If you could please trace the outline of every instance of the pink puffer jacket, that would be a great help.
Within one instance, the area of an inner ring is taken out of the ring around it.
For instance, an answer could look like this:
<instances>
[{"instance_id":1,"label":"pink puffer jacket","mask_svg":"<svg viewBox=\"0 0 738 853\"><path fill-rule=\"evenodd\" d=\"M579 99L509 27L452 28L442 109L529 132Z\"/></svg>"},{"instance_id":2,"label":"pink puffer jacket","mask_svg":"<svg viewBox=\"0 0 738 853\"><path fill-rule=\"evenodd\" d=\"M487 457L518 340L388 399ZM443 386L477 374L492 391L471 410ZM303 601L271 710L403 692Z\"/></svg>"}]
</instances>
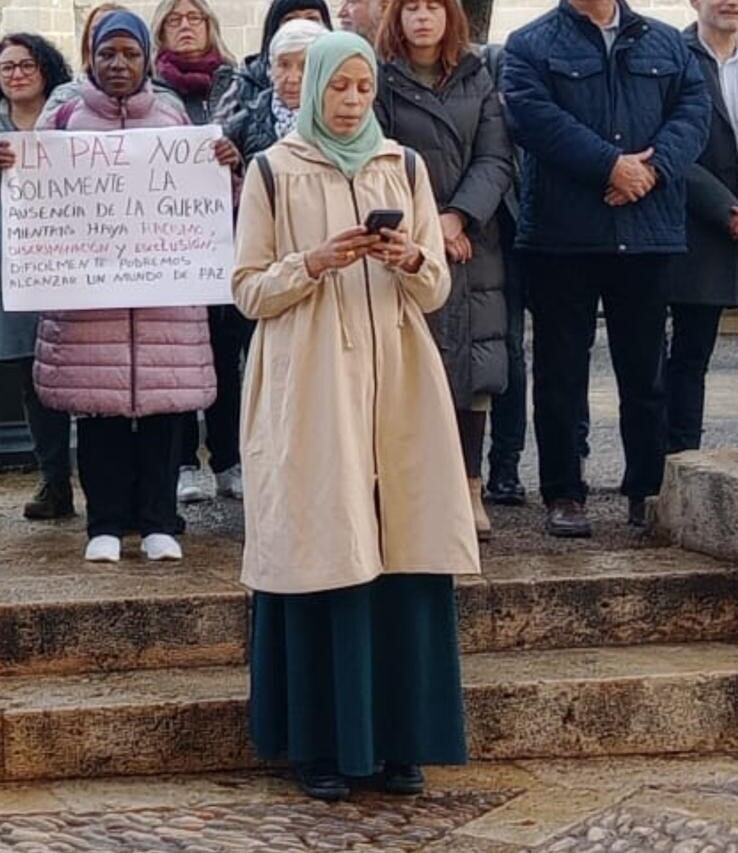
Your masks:
<instances>
[{"instance_id":1,"label":"pink puffer jacket","mask_svg":"<svg viewBox=\"0 0 738 853\"><path fill-rule=\"evenodd\" d=\"M206 409L216 398L216 385L206 307L118 309L45 313L41 317L37 337L34 379L39 397L50 408L82 414L117 415L133 417ZM143 91L127 100L123 109L118 101L107 96L90 83L84 82L78 101L63 107L63 122L52 116L45 127L50 129L64 127L75 130L110 130L128 127L164 127L188 123L186 113L169 99L162 99L153 93L149 83Z\"/></svg>"}]
</instances>

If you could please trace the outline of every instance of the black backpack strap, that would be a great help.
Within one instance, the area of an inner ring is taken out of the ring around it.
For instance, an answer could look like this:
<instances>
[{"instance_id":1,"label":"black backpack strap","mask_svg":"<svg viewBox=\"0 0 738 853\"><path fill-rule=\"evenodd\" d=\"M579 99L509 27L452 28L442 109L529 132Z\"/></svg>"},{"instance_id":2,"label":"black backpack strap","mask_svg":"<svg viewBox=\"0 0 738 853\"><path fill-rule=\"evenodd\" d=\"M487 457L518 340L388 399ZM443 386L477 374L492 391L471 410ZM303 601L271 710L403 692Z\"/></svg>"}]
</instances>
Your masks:
<instances>
[{"instance_id":1,"label":"black backpack strap","mask_svg":"<svg viewBox=\"0 0 738 853\"><path fill-rule=\"evenodd\" d=\"M270 165L268 159L264 153L260 153L255 156L256 162L260 171L269 200L273 218L276 212L275 195L275 185L274 176Z\"/></svg>"},{"instance_id":2,"label":"black backpack strap","mask_svg":"<svg viewBox=\"0 0 738 853\"><path fill-rule=\"evenodd\" d=\"M411 191L414 196L415 192L417 163L416 152L412 149L405 147L404 152L405 169Z\"/></svg>"}]
</instances>

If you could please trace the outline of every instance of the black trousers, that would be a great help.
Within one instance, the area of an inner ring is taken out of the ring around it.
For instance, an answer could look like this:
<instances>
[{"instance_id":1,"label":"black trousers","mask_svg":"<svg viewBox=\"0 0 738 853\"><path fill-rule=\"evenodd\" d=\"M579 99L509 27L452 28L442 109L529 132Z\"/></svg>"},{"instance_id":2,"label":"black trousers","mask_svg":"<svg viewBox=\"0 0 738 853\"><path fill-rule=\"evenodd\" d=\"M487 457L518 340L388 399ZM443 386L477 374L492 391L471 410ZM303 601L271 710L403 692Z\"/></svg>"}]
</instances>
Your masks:
<instances>
[{"instance_id":1,"label":"black trousers","mask_svg":"<svg viewBox=\"0 0 738 853\"><path fill-rule=\"evenodd\" d=\"M143 537L151 533L175 534L176 529L176 492L181 445L182 414L148 416L134 420L124 417L86 417L78 419L78 468L80 480L87 502L87 529L90 538L100 535L122 536L131 527L137 527Z\"/></svg>"},{"instance_id":2,"label":"black trousers","mask_svg":"<svg viewBox=\"0 0 738 853\"><path fill-rule=\"evenodd\" d=\"M607 326L609 346L618 387L620 402L620 427L626 466L621 491L634 499L658 493L662 481L666 443L666 401L664 375L665 302L664 287L665 258L657 255L628 256L606 255L559 255L539 254L525 256L530 307L533 315L534 351L534 420L539 453L539 469L542 497L547 505L561 497L584 501L588 490L581 478L577 430L581 417L581 398L589 377L589 352L596 320L598 298L602 299Z\"/></svg>"},{"instance_id":3,"label":"black trousers","mask_svg":"<svg viewBox=\"0 0 738 853\"><path fill-rule=\"evenodd\" d=\"M666 375L668 410L668 452L678 452L690 449L700 449L703 424L706 375L717 337L722 308L717 306L676 304L671 306L672 332Z\"/></svg>"},{"instance_id":4,"label":"black trousers","mask_svg":"<svg viewBox=\"0 0 738 853\"><path fill-rule=\"evenodd\" d=\"M16 362L20 377L23 406L34 444L34 451L44 482L54 484L67 482L71 476L70 455L70 429L71 421L69 413L48 409L38 398L33 381L33 358L27 358Z\"/></svg>"},{"instance_id":5,"label":"black trousers","mask_svg":"<svg viewBox=\"0 0 738 853\"><path fill-rule=\"evenodd\" d=\"M505 291L508 325L506 339L508 355L508 386L504 393L493 397L491 416L491 442L489 454L490 486L494 483L496 475L508 465L517 468L525 446L527 422L527 380L525 350L525 313L527 301L523 256L513 250L514 226L501 227L503 237L503 254L505 262ZM588 385L582 389L582 399L580 405L580 420L577 428L579 455L585 458L589 456L589 424ZM594 344L596 328L593 327L589 345L590 351Z\"/></svg>"},{"instance_id":6,"label":"black trousers","mask_svg":"<svg viewBox=\"0 0 738 853\"><path fill-rule=\"evenodd\" d=\"M239 463L240 459L239 441L240 437L241 373L241 354L247 355L255 323L246 318L233 306L211 306L208 312L210 332L217 383L217 399L205 413L206 433L206 446L210 454L210 466L215 473L220 473ZM182 453L181 465L199 467L198 452L200 441L197 413L193 412L186 415L183 430Z\"/></svg>"}]
</instances>

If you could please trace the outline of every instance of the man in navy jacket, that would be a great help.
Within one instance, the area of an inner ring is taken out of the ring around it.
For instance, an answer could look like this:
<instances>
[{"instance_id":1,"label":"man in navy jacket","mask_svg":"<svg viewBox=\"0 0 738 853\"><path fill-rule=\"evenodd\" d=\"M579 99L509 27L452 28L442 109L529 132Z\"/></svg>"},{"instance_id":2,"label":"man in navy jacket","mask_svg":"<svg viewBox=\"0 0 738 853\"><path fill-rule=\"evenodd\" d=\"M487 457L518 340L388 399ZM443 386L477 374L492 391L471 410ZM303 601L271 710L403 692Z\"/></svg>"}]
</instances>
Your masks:
<instances>
[{"instance_id":1,"label":"man in navy jacket","mask_svg":"<svg viewBox=\"0 0 738 853\"><path fill-rule=\"evenodd\" d=\"M506 49L502 88L513 137L525 150L517 246L522 252L534 325L534 400L542 495L548 509L547 530L556 536L588 536L592 533L584 507L588 487L582 480L577 440L581 393L588 379L590 342L599 298L604 303L611 354L620 392L622 438L627 463L621 491L629 497L629 521L643 525L645 497L659 492L667 443L663 373L665 310L664 278L668 255L685 252L685 172L701 153L708 136L710 102L698 64L675 29L634 13L623 0L561 0L559 7L510 36Z\"/></svg>"}]
</instances>

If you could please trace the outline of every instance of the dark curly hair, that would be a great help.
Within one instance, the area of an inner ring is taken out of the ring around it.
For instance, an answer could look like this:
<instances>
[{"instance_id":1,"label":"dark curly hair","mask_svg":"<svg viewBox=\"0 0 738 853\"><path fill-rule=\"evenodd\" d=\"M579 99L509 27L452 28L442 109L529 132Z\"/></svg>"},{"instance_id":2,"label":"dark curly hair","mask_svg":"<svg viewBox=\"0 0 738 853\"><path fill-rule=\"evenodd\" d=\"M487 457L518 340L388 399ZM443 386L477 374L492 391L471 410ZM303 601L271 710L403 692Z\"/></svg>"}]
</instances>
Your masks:
<instances>
[{"instance_id":1,"label":"dark curly hair","mask_svg":"<svg viewBox=\"0 0 738 853\"><path fill-rule=\"evenodd\" d=\"M72 73L64 57L58 49L40 35L25 33L12 33L4 36L0 42L0 52L10 46L18 46L25 47L37 63L44 82L44 95L47 99L55 87L68 82L72 79Z\"/></svg>"}]
</instances>

